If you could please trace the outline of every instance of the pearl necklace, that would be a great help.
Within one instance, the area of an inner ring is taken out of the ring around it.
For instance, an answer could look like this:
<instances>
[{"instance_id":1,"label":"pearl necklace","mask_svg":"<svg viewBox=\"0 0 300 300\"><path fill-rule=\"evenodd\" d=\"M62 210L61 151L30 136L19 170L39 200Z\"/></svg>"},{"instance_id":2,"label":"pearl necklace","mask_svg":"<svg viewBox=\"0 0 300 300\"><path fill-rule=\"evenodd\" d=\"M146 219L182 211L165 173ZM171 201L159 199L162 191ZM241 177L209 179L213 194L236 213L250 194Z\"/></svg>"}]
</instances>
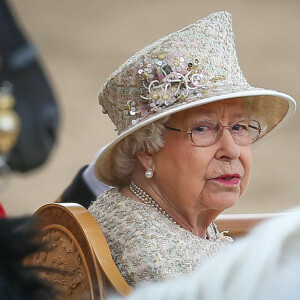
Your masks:
<instances>
[{"instance_id":1,"label":"pearl necklace","mask_svg":"<svg viewBox=\"0 0 300 300\"><path fill-rule=\"evenodd\" d=\"M143 203L153 207L160 213L164 215L170 220L174 223L178 225L178 223L170 216L157 204L155 200L148 195L144 190L139 187L133 182L131 181L129 185L130 190L131 190L136 197L140 199Z\"/></svg>"},{"instance_id":2,"label":"pearl necklace","mask_svg":"<svg viewBox=\"0 0 300 300\"><path fill-rule=\"evenodd\" d=\"M152 197L151 197L142 189L133 182L131 181L129 185L130 190L131 190L136 197L140 199L143 203L153 207L161 214L165 215L168 219L177 225L181 227L178 223L161 208ZM217 237L218 233L216 227L216 226L212 221L212 225L216 235ZM209 239L209 238L208 234L206 234L204 239Z\"/></svg>"}]
</instances>

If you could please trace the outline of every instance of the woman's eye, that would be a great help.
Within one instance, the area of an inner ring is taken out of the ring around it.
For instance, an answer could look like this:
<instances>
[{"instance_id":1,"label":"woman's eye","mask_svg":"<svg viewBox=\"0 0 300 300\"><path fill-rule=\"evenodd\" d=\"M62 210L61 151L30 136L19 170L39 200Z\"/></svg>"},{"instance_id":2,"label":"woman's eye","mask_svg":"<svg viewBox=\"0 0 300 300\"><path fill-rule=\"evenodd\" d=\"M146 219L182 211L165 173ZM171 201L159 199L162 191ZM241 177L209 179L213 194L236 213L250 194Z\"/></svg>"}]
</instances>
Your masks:
<instances>
[{"instance_id":1,"label":"woman's eye","mask_svg":"<svg viewBox=\"0 0 300 300\"><path fill-rule=\"evenodd\" d=\"M198 126L193 129L193 131L198 132L206 132L211 130L211 126L205 125L200 125L202 126Z\"/></svg>"},{"instance_id":2,"label":"woman's eye","mask_svg":"<svg viewBox=\"0 0 300 300\"><path fill-rule=\"evenodd\" d=\"M233 126L232 129L234 131L248 131L248 126L241 124L237 124Z\"/></svg>"}]
</instances>

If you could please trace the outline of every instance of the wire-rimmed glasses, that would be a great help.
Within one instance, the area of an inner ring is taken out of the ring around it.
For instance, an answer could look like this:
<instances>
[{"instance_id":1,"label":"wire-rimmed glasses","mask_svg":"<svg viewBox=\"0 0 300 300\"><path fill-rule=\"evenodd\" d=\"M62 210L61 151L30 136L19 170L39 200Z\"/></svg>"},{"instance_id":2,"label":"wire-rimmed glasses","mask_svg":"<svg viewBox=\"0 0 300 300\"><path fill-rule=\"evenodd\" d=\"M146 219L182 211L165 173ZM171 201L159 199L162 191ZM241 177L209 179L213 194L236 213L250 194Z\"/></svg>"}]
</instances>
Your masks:
<instances>
[{"instance_id":1,"label":"wire-rimmed glasses","mask_svg":"<svg viewBox=\"0 0 300 300\"><path fill-rule=\"evenodd\" d=\"M262 131L259 121L250 119L245 119L239 120L229 125L222 125L220 122L212 120L197 121L192 125L190 130L186 131L184 130L171 127L164 125L165 128L169 130L186 133L190 136L192 142L196 145L201 147L205 147L210 146L218 142L222 135L224 129L228 129L233 139L237 145L243 146L247 146L255 142L259 137Z\"/></svg>"}]
</instances>

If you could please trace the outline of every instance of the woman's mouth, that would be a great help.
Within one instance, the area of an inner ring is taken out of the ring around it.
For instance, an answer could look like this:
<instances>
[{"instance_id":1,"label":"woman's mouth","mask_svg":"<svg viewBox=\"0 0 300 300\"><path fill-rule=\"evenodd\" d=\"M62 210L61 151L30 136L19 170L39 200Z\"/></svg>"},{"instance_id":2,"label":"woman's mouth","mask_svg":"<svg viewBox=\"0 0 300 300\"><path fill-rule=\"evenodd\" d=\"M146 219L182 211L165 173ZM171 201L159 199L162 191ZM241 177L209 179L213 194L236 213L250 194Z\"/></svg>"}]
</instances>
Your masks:
<instances>
[{"instance_id":1,"label":"woman's mouth","mask_svg":"<svg viewBox=\"0 0 300 300\"><path fill-rule=\"evenodd\" d=\"M239 174L226 174L210 179L212 180L228 186L235 186L240 183L241 178Z\"/></svg>"}]
</instances>

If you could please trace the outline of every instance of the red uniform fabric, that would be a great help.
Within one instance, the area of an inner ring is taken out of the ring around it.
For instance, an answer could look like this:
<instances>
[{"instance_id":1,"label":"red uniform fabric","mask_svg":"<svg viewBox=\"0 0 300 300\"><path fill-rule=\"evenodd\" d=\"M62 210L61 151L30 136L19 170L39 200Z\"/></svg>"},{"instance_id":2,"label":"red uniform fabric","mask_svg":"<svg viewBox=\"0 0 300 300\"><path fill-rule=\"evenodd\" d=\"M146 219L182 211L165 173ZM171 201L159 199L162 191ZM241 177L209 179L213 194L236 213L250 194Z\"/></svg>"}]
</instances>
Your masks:
<instances>
[{"instance_id":1,"label":"red uniform fabric","mask_svg":"<svg viewBox=\"0 0 300 300\"><path fill-rule=\"evenodd\" d=\"M0 202L0 218L6 218L6 213L4 208Z\"/></svg>"}]
</instances>

